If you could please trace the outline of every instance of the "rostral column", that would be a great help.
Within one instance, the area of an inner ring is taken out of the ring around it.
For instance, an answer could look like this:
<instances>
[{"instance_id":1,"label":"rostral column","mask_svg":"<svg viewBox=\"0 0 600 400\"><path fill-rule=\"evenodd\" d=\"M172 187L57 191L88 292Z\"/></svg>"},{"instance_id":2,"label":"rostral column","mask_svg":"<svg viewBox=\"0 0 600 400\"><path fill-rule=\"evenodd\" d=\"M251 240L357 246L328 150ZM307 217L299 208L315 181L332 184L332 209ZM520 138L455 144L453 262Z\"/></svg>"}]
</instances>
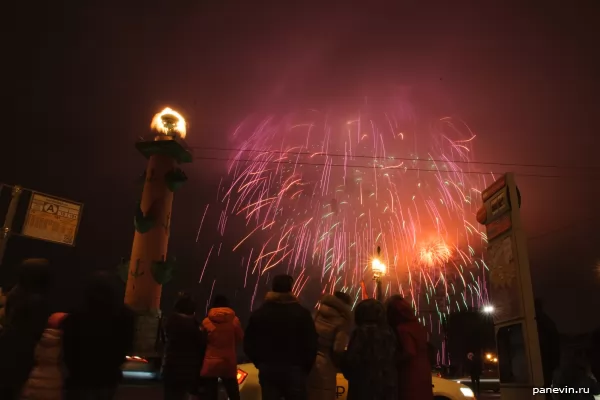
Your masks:
<instances>
[{"instance_id":1,"label":"rostral column","mask_svg":"<svg viewBox=\"0 0 600 400\"><path fill-rule=\"evenodd\" d=\"M169 108L165 108L162 112L155 115L151 124L151 134L136 143L136 148L148 161L146 170L142 195L134 221L135 231L130 260L124 269L127 273L126 283L125 303L137 313L136 333L134 345L135 356L150 358L157 356L157 341L160 317L160 302L162 285L171 279L175 259L168 259L167 254L170 230L173 194L187 179L183 171L178 168L179 164L192 162L192 154L184 141L186 134L186 121L180 114Z\"/></svg>"}]
</instances>

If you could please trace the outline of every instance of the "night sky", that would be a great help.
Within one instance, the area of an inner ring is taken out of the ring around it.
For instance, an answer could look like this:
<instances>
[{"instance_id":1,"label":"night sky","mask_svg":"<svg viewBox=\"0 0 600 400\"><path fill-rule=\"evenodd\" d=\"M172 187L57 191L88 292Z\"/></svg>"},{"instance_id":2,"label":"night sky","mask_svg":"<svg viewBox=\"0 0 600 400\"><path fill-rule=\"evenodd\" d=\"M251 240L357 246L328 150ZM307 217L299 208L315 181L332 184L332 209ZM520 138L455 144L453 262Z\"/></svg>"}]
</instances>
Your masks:
<instances>
[{"instance_id":1,"label":"night sky","mask_svg":"<svg viewBox=\"0 0 600 400\"><path fill-rule=\"evenodd\" d=\"M227 135L247 114L284 111L297 108L360 103L364 97L381 98L400 91L431 117L455 116L466 122L477 136L475 161L550 165L559 167L489 166L489 170L531 175L516 177L523 197L522 214L528 236L535 291L563 332L582 332L600 325L599 272L595 269L600 258L597 202L599 175L597 124L600 60L598 54L600 10L595 1L514 3L498 2L451 4L433 1L419 8L416 1L394 6L375 1L366 6L333 6L290 6L291 2L140 1L12 3L6 12L3 42L4 129L0 161L0 180L85 203L84 214L75 249L15 237L11 239L0 275L5 282L14 278L14 263L27 256L42 256L52 259L59 274L56 307L69 307L77 295L82 277L94 269L115 267L131 250L135 204L140 192L136 182L146 163L134 148L135 139L147 133L152 115L168 105L183 113L189 122L188 145L228 147ZM202 239L196 244L196 233L205 205L213 200L226 163L212 160L198 160L185 168L190 181L175 197L170 253L177 256L182 270L165 289L165 302L180 288L195 290L204 302L214 278L218 279L215 290L233 295L244 281L229 272L240 267L224 257L227 268L209 267L206 280L196 285L207 251ZM246 309L247 291L238 291L237 307ZM6 207L7 193L3 193L1 207ZM216 225L217 215L204 222Z\"/></svg>"}]
</instances>

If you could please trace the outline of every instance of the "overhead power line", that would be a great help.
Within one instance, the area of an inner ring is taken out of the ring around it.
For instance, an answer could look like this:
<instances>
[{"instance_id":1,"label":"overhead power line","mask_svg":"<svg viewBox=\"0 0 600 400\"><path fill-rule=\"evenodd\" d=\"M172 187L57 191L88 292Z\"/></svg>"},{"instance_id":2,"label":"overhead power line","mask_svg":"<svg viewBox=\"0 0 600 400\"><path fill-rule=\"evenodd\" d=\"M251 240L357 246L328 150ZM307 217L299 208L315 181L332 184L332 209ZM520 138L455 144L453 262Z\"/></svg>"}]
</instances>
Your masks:
<instances>
[{"instance_id":1,"label":"overhead power line","mask_svg":"<svg viewBox=\"0 0 600 400\"><path fill-rule=\"evenodd\" d=\"M542 164L520 163L511 163L480 161L457 160L425 158L397 157L393 156L381 157L376 157L364 155L345 154L325 152L292 151L249 149L233 148L219 147L191 146L190 148L197 150L238 152L268 154L284 154L292 156L302 156L300 155L313 156L342 157L365 159L378 159L392 161L392 160L403 161L426 162L434 162L460 164L488 165L535 168L567 169L586 170L595 169L600 171L600 166L584 166L562 165Z\"/></svg>"},{"instance_id":2,"label":"overhead power line","mask_svg":"<svg viewBox=\"0 0 600 400\"><path fill-rule=\"evenodd\" d=\"M489 176L494 175L501 176L506 172L492 171L485 172L477 171L449 170L437 169L416 168L401 166L393 166L385 167L369 165L342 164L328 163L318 163L297 161L285 160L262 160L242 159L227 157L194 156L195 160L230 161L269 164L301 165L354 168L362 169L399 170L419 172L451 173L475 175L485 175ZM588 179L592 181L600 180L600 175L596 176L570 175L555 175L528 173L523 173L515 172L515 176L526 177L530 177L556 179Z\"/></svg>"}]
</instances>

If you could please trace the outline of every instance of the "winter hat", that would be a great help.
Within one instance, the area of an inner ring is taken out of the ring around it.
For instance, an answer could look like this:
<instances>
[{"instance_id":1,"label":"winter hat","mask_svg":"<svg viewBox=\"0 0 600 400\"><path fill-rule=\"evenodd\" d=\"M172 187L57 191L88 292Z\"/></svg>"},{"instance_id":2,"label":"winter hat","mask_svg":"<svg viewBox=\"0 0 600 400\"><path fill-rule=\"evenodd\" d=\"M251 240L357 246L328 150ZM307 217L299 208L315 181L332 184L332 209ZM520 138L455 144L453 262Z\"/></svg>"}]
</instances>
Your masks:
<instances>
[{"instance_id":1,"label":"winter hat","mask_svg":"<svg viewBox=\"0 0 600 400\"><path fill-rule=\"evenodd\" d=\"M386 311L384 305L380 301L373 299L366 299L357 304L354 315L355 315L355 322L357 326L360 326L372 324L378 325L380 326L387 325L386 316Z\"/></svg>"},{"instance_id":2,"label":"winter hat","mask_svg":"<svg viewBox=\"0 0 600 400\"><path fill-rule=\"evenodd\" d=\"M62 321L66 318L68 314L66 313L59 312L51 315L48 320L48 328L55 329L60 329Z\"/></svg>"},{"instance_id":3,"label":"winter hat","mask_svg":"<svg viewBox=\"0 0 600 400\"><path fill-rule=\"evenodd\" d=\"M180 292L176 301L174 308L175 312L186 315L193 315L197 309L196 304L193 298L190 294L184 292Z\"/></svg>"},{"instance_id":4,"label":"winter hat","mask_svg":"<svg viewBox=\"0 0 600 400\"><path fill-rule=\"evenodd\" d=\"M40 258L33 258L22 261L19 269L19 287L24 290L35 293L42 293L47 291L51 285L54 275L53 271L48 260Z\"/></svg>"},{"instance_id":5,"label":"winter hat","mask_svg":"<svg viewBox=\"0 0 600 400\"><path fill-rule=\"evenodd\" d=\"M292 290L294 281L292 276L288 275L277 275L273 277L272 287L272 291L279 293L290 293Z\"/></svg>"}]
</instances>

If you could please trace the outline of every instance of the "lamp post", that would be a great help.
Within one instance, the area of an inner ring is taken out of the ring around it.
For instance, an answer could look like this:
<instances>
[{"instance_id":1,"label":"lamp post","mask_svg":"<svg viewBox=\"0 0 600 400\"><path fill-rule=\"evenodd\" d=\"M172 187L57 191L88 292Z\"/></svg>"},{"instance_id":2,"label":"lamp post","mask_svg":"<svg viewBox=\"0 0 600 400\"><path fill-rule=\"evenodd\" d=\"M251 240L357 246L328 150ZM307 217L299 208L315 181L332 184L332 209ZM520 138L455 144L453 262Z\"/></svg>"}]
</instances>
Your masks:
<instances>
[{"instance_id":1,"label":"lamp post","mask_svg":"<svg viewBox=\"0 0 600 400\"><path fill-rule=\"evenodd\" d=\"M20 186L14 186L12 189L12 195L8 210L6 215L4 224L1 229L0 234L0 266L2 263L5 252L7 242L10 236L13 222L17 209L18 203L23 190ZM0 188L0 192L1 190L3 185Z\"/></svg>"},{"instance_id":2,"label":"lamp post","mask_svg":"<svg viewBox=\"0 0 600 400\"><path fill-rule=\"evenodd\" d=\"M376 299L380 301L384 300L383 299L382 286L382 277L386 271L386 267L384 263L379 259L381 250L379 246L377 248L377 257L372 260L372 269L374 278L373 278L376 284Z\"/></svg>"}]
</instances>

